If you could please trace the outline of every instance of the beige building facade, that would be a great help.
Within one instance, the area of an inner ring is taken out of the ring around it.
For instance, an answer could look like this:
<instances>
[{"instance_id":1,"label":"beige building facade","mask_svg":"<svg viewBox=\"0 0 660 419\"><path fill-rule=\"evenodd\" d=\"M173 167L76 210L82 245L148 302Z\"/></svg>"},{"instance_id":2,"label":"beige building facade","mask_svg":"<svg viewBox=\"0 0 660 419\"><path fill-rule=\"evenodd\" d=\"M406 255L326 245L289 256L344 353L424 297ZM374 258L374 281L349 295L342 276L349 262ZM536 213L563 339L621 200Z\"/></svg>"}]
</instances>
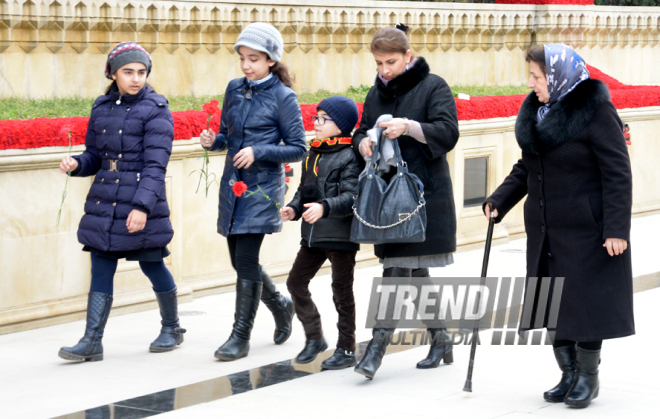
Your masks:
<instances>
[{"instance_id":1,"label":"beige building facade","mask_svg":"<svg viewBox=\"0 0 660 419\"><path fill-rule=\"evenodd\" d=\"M371 85L375 76L375 67L369 48L372 34L379 28L402 22L412 27L411 40L414 52L427 58L433 71L446 79L450 85L520 85L526 82L523 52L533 42L565 42L574 46L587 62L627 84L660 84L659 9L654 7L551 6L349 0L208 1L202 0L161 1L145 0L0 0L0 97L96 97L108 83L102 76L106 55L114 44L128 40L140 42L153 56L154 71L149 81L165 96L222 94L229 80L242 75L232 46L243 27L254 21L270 22L283 33L286 52L283 59L297 76L296 91L313 92L319 90L342 91L350 86Z\"/></svg>"}]
</instances>

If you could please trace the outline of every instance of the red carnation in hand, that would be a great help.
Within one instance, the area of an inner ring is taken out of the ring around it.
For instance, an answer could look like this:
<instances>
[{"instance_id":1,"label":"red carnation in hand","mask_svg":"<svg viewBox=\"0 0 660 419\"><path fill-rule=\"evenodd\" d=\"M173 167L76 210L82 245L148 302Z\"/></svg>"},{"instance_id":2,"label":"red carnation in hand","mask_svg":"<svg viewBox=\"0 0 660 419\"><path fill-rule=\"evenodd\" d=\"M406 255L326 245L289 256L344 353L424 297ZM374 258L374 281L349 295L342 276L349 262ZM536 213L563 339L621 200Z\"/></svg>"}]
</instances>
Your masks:
<instances>
[{"instance_id":1,"label":"red carnation in hand","mask_svg":"<svg viewBox=\"0 0 660 419\"><path fill-rule=\"evenodd\" d=\"M235 182L232 188L232 189L234 193L237 197L241 197L242 194L248 190L248 187L245 182L241 181L237 181L239 182Z\"/></svg>"},{"instance_id":2,"label":"red carnation in hand","mask_svg":"<svg viewBox=\"0 0 660 419\"><path fill-rule=\"evenodd\" d=\"M62 126L60 130L60 135L68 137L74 130L73 126L69 125L70 124L66 124Z\"/></svg>"},{"instance_id":3,"label":"red carnation in hand","mask_svg":"<svg viewBox=\"0 0 660 419\"><path fill-rule=\"evenodd\" d=\"M217 100L213 100L203 105L203 112L208 113L206 114L212 115L218 112L219 112L219 106L218 108L219 103Z\"/></svg>"}]
</instances>

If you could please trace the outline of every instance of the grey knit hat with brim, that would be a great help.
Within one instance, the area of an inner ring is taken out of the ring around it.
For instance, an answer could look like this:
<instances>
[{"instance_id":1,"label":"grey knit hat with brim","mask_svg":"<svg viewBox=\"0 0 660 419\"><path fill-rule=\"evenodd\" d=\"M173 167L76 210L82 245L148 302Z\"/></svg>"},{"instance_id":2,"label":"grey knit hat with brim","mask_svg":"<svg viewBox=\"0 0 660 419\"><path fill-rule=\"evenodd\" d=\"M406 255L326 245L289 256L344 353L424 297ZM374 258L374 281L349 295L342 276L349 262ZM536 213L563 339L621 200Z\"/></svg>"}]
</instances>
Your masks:
<instances>
[{"instance_id":1,"label":"grey knit hat with brim","mask_svg":"<svg viewBox=\"0 0 660 419\"><path fill-rule=\"evenodd\" d=\"M127 64L136 62L144 64L147 70L147 78L151 71L152 65L149 53L140 45L134 42L122 42L115 46L108 55L105 72L105 77L112 80L112 75L120 68Z\"/></svg>"},{"instance_id":2,"label":"grey knit hat with brim","mask_svg":"<svg viewBox=\"0 0 660 419\"><path fill-rule=\"evenodd\" d=\"M241 32L236 43L233 47L238 54L240 46L244 46L267 54L274 62L280 62L282 57L283 49L283 39L279 31L273 26L269 24L260 22L256 22L249 25Z\"/></svg>"}]
</instances>

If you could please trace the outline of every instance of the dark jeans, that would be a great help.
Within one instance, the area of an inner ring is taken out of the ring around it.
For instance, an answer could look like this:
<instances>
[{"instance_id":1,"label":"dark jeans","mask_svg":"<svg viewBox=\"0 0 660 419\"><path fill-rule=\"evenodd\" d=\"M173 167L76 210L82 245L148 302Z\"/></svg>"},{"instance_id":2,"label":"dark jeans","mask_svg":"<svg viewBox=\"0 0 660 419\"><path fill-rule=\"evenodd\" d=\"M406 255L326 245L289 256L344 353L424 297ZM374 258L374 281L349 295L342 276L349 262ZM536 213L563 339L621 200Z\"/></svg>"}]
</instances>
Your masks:
<instances>
[{"instance_id":1,"label":"dark jeans","mask_svg":"<svg viewBox=\"0 0 660 419\"><path fill-rule=\"evenodd\" d=\"M92 275L90 292L98 292L113 295L113 282L118 263L118 259L112 259L99 256L91 251L91 263L92 267L91 271ZM162 260L158 262L150 262L140 261L139 264L141 269L151 282L155 292L168 292L174 289L176 285L171 274Z\"/></svg>"},{"instance_id":2,"label":"dark jeans","mask_svg":"<svg viewBox=\"0 0 660 419\"><path fill-rule=\"evenodd\" d=\"M287 286L293 300L296 313L303 325L307 340L322 338L323 334L320 315L309 291L309 284L326 260L330 259L332 271L332 283L333 299L338 315L338 321L337 325L339 333L337 347L346 350L355 351L355 303L353 291L354 274L356 251L348 251L307 247L302 245L295 260L287 281Z\"/></svg>"},{"instance_id":3,"label":"dark jeans","mask_svg":"<svg viewBox=\"0 0 660 419\"><path fill-rule=\"evenodd\" d=\"M239 279L262 283L259 261L259 256L260 250L265 234L240 234L238 235L229 235L227 239L230 255L231 262L233 267L237 273Z\"/></svg>"}]
</instances>

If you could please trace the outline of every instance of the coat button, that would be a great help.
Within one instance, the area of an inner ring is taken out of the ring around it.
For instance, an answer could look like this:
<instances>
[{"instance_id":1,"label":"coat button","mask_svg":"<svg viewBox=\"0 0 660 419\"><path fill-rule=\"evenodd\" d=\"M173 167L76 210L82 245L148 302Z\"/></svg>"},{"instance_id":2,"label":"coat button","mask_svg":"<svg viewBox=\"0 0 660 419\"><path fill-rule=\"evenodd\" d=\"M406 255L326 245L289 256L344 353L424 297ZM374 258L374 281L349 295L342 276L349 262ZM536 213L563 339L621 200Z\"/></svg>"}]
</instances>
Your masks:
<instances>
[{"instance_id":1,"label":"coat button","mask_svg":"<svg viewBox=\"0 0 660 419\"><path fill-rule=\"evenodd\" d=\"M122 154L120 154L119 153L118 158L122 158Z\"/></svg>"},{"instance_id":2,"label":"coat button","mask_svg":"<svg viewBox=\"0 0 660 419\"><path fill-rule=\"evenodd\" d=\"M100 201L96 201L96 205L99 205Z\"/></svg>"},{"instance_id":3,"label":"coat button","mask_svg":"<svg viewBox=\"0 0 660 419\"><path fill-rule=\"evenodd\" d=\"M108 155L107 151L105 154L106 158Z\"/></svg>"},{"instance_id":4,"label":"coat button","mask_svg":"<svg viewBox=\"0 0 660 419\"><path fill-rule=\"evenodd\" d=\"M130 111L130 107L129 107L125 109L127 110L125 111Z\"/></svg>"},{"instance_id":5,"label":"coat button","mask_svg":"<svg viewBox=\"0 0 660 419\"><path fill-rule=\"evenodd\" d=\"M114 208L116 206L116 202L112 204Z\"/></svg>"},{"instance_id":6,"label":"coat button","mask_svg":"<svg viewBox=\"0 0 660 419\"><path fill-rule=\"evenodd\" d=\"M546 228L545 225L542 225L541 231L543 232L541 233L545 233L546 232Z\"/></svg>"},{"instance_id":7,"label":"coat button","mask_svg":"<svg viewBox=\"0 0 660 419\"><path fill-rule=\"evenodd\" d=\"M104 182L104 178L102 178L101 180L102 184Z\"/></svg>"},{"instance_id":8,"label":"coat button","mask_svg":"<svg viewBox=\"0 0 660 419\"><path fill-rule=\"evenodd\" d=\"M102 133L106 133L106 132L105 128L102 132Z\"/></svg>"},{"instance_id":9,"label":"coat button","mask_svg":"<svg viewBox=\"0 0 660 419\"><path fill-rule=\"evenodd\" d=\"M119 183L119 179L117 179L116 178L115 183Z\"/></svg>"},{"instance_id":10,"label":"coat button","mask_svg":"<svg viewBox=\"0 0 660 419\"><path fill-rule=\"evenodd\" d=\"M544 203L542 199L540 199L540 206L543 207Z\"/></svg>"},{"instance_id":11,"label":"coat button","mask_svg":"<svg viewBox=\"0 0 660 419\"><path fill-rule=\"evenodd\" d=\"M122 130L119 130L118 133L121 134L122 134Z\"/></svg>"},{"instance_id":12,"label":"coat button","mask_svg":"<svg viewBox=\"0 0 660 419\"><path fill-rule=\"evenodd\" d=\"M538 180L541 181L542 179L542 177L540 173L538 176Z\"/></svg>"},{"instance_id":13,"label":"coat button","mask_svg":"<svg viewBox=\"0 0 660 419\"><path fill-rule=\"evenodd\" d=\"M229 185L232 186L235 184L235 179L234 181L233 179L229 181Z\"/></svg>"}]
</instances>

